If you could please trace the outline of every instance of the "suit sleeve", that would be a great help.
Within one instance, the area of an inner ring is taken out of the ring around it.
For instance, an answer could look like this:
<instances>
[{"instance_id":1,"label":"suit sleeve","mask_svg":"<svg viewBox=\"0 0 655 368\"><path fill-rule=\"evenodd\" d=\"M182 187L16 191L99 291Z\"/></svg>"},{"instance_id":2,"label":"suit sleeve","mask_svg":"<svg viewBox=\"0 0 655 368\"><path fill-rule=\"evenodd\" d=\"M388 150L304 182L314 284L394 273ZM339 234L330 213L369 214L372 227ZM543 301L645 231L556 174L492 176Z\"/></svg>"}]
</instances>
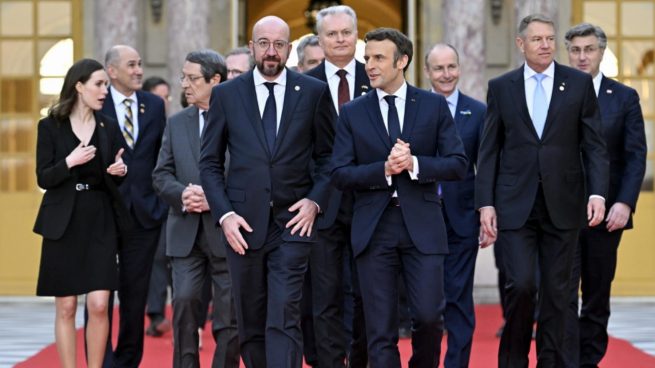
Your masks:
<instances>
[{"instance_id":1,"label":"suit sleeve","mask_svg":"<svg viewBox=\"0 0 655 368\"><path fill-rule=\"evenodd\" d=\"M225 154L227 146L227 122L226 113L223 104L222 97L219 92L220 85L213 88L209 108L208 121L203 131L199 164L200 176L201 183L215 224L219 224L219 219L228 212L234 211L231 204L226 195L225 174Z\"/></svg>"},{"instance_id":2,"label":"suit sleeve","mask_svg":"<svg viewBox=\"0 0 655 368\"><path fill-rule=\"evenodd\" d=\"M580 117L581 125L581 148L583 161L586 171L589 195L599 195L605 198L608 196L609 178L609 163L605 141L601 134L601 123L597 100L593 87L593 83L591 77L587 77L585 81L584 91L585 95Z\"/></svg>"},{"instance_id":3,"label":"suit sleeve","mask_svg":"<svg viewBox=\"0 0 655 368\"><path fill-rule=\"evenodd\" d=\"M438 119L437 126L438 130L437 143L437 156L417 156L419 167L419 173L418 175L419 183L426 183L438 181L454 181L464 179L468 163L463 143L460 138L449 110L445 99L440 97L437 118Z\"/></svg>"},{"instance_id":4,"label":"suit sleeve","mask_svg":"<svg viewBox=\"0 0 655 368\"><path fill-rule=\"evenodd\" d=\"M337 125L332 164L331 178L336 187L342 190L388 190L388 184L384 172L384 161L380 161L364 164L359 164L356 160L355 144L354 142L355 138L352 131L351 120L349 114L350 110L348 106L344 106L341 110Z\"/></svg>"},{"instance_id":5,"label":"suit sleeve","mask_svg":"<svg viewBox=\"0 0 655 368\"><path fill-rule=\"evenodd\" d=\"M153 171L153 185L156 192L167 204L178 213L182 207L181 195L186 186L177 180L176 173L175 159L171 142L172 136L171 121L169 120L163 134L161 147L158 156L157 163Z\"/></svg>"},{"instance_id":6,"label":"suit sleeve","mask_svg":"<svg viewBox=\"0 0 655 368\"><path fill-rule=\"evenodd\" d=\"M314 143L313 150L314 170L313 177L314 185L307 197L317 203L321 209L326 209L329 195L330 171L330 162L335 134L333 120L334 119L333 110L330 105L332 103L330 95L329 89L326 84L315 107L314 118Z\"/></svg>"},{"instance_id":7,"label":"suit sleeve","mask_svg":"<svg viewBox=\"0 0 655 368\"><path fill-rule=\"evenodd\" d=\"M478 154L477 171L475 182L475 209L487 206L494 206L494 190L496 179L500 151L503 145L503 133L504 127L495 93L494 85L491 81L488 86L487 103L487 108L484 121Z\"/></svg>"},{"instance_id":8,"label":"suit sleeve","mask_svg":"<svg viewBox=\"0 0 655 368\"><path fill-rule=\"evenodd\" d=\"M625 106L623 146L623 171L619 190L615 201L624 203L631 207L632 211L635 211L637 201L645 173L647 148L645 133L643 116L639 102L639 96L635 90L630 89L628 97Z\"/></svg>"},{"instance_id":9,"label":"suit sleeve","mask_svg":"<svg viewBox=\"0 0 655 368\"><path fill-rule=\"evenodd\" d=\"M71 177L71 173L66 163L65 158L57 160L56 155L56 143L52 126L56 121L47 118L40 121L38 125L36 156L36 166L37 182L40 188L48 190L54 188Z\"/></svg>"}]
</instances>

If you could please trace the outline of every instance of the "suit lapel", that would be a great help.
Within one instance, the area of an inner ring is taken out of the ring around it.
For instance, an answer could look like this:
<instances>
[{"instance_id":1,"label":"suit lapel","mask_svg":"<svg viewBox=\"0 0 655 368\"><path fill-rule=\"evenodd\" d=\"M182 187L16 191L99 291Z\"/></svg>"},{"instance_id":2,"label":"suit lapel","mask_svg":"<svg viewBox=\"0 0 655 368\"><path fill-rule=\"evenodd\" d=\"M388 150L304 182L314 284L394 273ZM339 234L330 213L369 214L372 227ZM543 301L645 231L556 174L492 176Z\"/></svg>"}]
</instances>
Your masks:
<instances>
[{"instance_id":1,"label":"suit lapel","mask_svg":"<svg viewBox=\"0 0 655 368\"><path fill-rule=\"evenodd\" d=\"M272 157L274 157L279 148L282 144L285 135L289 128L290 122L301 95L302 89L298 82L298 74L292 72L287 69L287 78L285 90L284 100L281 117L276 139L275 148Z\"/></svg>"},{"instance_id":2,"label":"suit lapel","mask_svg":"<svg viewBox=\"0 0 655 368\"><path fill-rule=\"evenodd\" d=\"M521 118L536 139L539 140L539 137L537 133L529 113L526 102L525 86L524 75L524 65L520 68L516 69L514 73L511 78L512 87L511 90L513 94L515 102L515 106L518 106L519 110L518 112Z\"/></svg>"},{"instance_id":3,"label":"suit lapel","mask_svg":"<svg viewBox=\"0 0 655 368\"><path fill-rule=\"evenodd\" d=\"M118 120L117 113L115 109L115 105L112 96L113 95L109 92L106 96L105 102L103 103L102 112L107 115L114 118L118 123ZM120 125L116 127L120 130Z\"/></svg>"},{"instance_id":4,"label":"suit lapel","mask_svg":"<svg viewBox=\"0 0 655 368\"><path fill-rule=\"evenodd\" d=\"M99 114L94 113L96 124L95 128L97 132L98 140L98 150L100 153L100 157L104 167L108 167L113 160L110 150L111 148L107 134L105 124L106 124Z\"/></svg>"},{"instance_id":5,"label":"suit lapel","mask_svg":"<svg viewBox=\"0 0 655 368\"><path fill-rule=\"evenodd\" d=\"M376 90L363 97L367 99L366 104L366 108L370 118L369 120L373 126L374 129L385 146L389 151L391 148L389 135L385 127L384 121L381 114L379 103L378 95Z\"/></svg>"},{"instance_id":6,"label":"suit lapel","mask_svg":"<svg viewBox=\"0 0 655 368\"><path fill-rule=\"evenodd\" d=\"M187 139L190 146L190 149L194 158L194 162L198 162L200 147L199 119L199 112L198 108L194 106L187 111L187 119L185 119L185 123L186 129Z\"/></svg>"},{"instance_id":7,"label":"suit lapel","mask_svg":"<svg viewBox=\"0 0 655 368\"><path fill-rule=\"evenodd\" d=\"M370 86L370 82L366 74L365 68L363 63L357 61L356 63L355 80L354 99L369 92L371 88Z\"/></svg>"},{"instance_id":8,"label":"suit lapel","mask_svg":"<svg viewBox=\"0 0 655 368\"><path fill-rule=\"evenodd\" d=\"M603 76L601 80L598 96L598 102L600 111L602 116L608 116L608 112L611 107L613 102L612 99L612 94L613 92L611 87L614 81L610 79Z\"/></svg>"},{"instance_id":9,"label":"suit lapel","mask_svg":"<svg viewBox=\"0 0 655 368\"><path fill-rule=\"evenodd\" d=\"M550 128L553 124L563 102L565 101L567 92L566 83L568 76L559 65L555 62L555 71L550 103L542 137L543 140Z\"/></svg>"},{"instance_id":10,"label":"suit lapel","mask_svg":"<svg viewBox=\"0 0 655 368\"><path fill-rule=\"evenodd\" d=\"M248 119L252 126L264 151L270 156L271 154L268 150L257 100L257 95L255 89L253 76L253 72L252 70L240 78L238 90L245 108Z\"/></svg>"},{"instance_id":11,"label":"suit lapel","mask_svg":"<svg viewBox=\"0 0 655 368\"><path fill-rule=\"evenodd\" d=\"M456 124L457 130L461 133L462 127L469 118L470 114L469 104L465 96L460 92L459 93L458 100L454 115L454 120ZM469 114L463 114L468 110Z\"/></svg>"},{"instance_id":12,"label":"suit lapel","mask_svg":"<svg viewBox=\"0 0 655 368\"><path fill-rule=\"evenodd\" d=\"M409 142L411 135L413 129L415 124L419 101L418 90L408 84L407 86L407 90L405 106L405 112L401 136L404 142ZM393 141L392 144L396 144Z\"/></svg>"},{"instance_id":13,"label":"suit lapel","mask_svg":"<svg viewBox=\"0 0 655 368\"><path fill-rule=\"evenodd\" d=\"M146 118L146 115L148 106L146 106L146 99L141 91L136 91L137 105L137 114L138 118L136 123L138 127L138 133L136 141L134 145L134 150L138 146L140 141L142 141L143 136L147 129L146 127L149 123L149 119Z\"/></svg>"}]
</instances>

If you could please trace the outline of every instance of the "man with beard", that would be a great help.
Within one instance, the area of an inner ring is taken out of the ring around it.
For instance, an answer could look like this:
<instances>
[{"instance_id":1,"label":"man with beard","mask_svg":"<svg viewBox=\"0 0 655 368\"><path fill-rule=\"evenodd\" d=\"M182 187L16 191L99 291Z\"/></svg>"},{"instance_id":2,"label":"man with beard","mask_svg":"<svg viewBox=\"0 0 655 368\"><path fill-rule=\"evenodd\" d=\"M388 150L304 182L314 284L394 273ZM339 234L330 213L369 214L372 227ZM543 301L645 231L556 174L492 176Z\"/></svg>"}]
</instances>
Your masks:
<instances>
[{"instance_id":1,"label":"man with beard","mask_svg":"<svg viewBox=\"0 0 655 368\"><path fill-rule=\"evenodd\" d=\"M303 346L300 324L300 302L309 253L315 241L314 223L317 215L326 203L333 128L330 119L330 99L326 84L284 68L291 49L288 25L279 17L267 16L255 23L249 44L256 63L256 68L227 83L213 88L209 109L209 120L204 132L200 160L201 181L215 223L220 225L230 248L227 252L237 315L241 354L246 367L301 367ZM226 173L224 163L227 146L230 150L230 166Z\"/></svg>"}]
</instances>

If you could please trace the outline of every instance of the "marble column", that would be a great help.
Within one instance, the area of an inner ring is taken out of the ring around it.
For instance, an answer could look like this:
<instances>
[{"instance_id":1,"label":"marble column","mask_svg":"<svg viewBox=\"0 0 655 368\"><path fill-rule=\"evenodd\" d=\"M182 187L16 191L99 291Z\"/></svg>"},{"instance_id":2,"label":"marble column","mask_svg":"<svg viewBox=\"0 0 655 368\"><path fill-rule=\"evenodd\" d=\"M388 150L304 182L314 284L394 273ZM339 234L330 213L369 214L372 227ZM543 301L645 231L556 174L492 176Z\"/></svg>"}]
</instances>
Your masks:
<instances>
[{"instance_id":1,"label":"marble column","mask_svg":"<svg viewBox=\"0 0 655 368\"><path fill-rule=\"evenodd\" d=\"M210 0L196 0L192 1L182 0L169 0L166 2L168 18L168 42L167 65L167 79L171 84L171 91L172 101L170 106L171 110L169 114L177 112L181 109L180 100L181 88L179 80L185 57L189 52L209 47L209 40Z\"/></svg>"},{"instance_id":2,"label":"marble column","mask_svg":"<svg viewBox=\"0 0 655 368\"><path fill-rule=\"evenodd\" d=\"M443 23L443 41L453 46L458 50L460 62L460 70L461 74L458 87L461 91L480 101L484 101L486 97L486 90L485 69L486 65L485 56L485 0L470 0L466 1L456 0L444 0L442 4L442 11L441 16Z\"/></svg>"},{"instance_id":3,"label":"marble column","mask_svg":"<svg viewBox=\"0 0 655 368\"><path fill-rule=\"evenodd\" d=\"M549 17L554 21L556 30L558 29L559 19L559 12L558 8L560 4L560 0L516 0L514 7L516 18L516 30L520 22L525 16L536 13L542 14ZM515 55L516 64L519 65L523 63L524 59L522 54L517 48Z\"/></svg>"},{"instance_id":4,"label":"marble column","mask_svg":"<svg viewBox=\"0 0 655 368\"><path fill-rule=\"evenodd\" d=\"M137 4L139 2L132 0L103 0L94 2L94 34L95 32L94 54L96 59L104 63L104 57L107 50L112 46L118 44L128 45L137 48L138 44L137 36L139 25Z\"/></svg>"}]
</instances>

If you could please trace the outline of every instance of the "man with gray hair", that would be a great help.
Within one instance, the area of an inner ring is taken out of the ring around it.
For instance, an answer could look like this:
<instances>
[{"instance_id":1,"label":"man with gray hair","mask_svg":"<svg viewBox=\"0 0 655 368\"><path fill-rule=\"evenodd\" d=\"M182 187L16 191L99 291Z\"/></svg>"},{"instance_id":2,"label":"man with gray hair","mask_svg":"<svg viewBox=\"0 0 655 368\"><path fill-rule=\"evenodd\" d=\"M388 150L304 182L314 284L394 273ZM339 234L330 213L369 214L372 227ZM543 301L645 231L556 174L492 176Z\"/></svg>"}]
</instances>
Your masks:
<instances>
[{"instance_id":1,"label":"man with gray hair","mask_svg":"<svg viewBox=\"0 0 655 368\"><path fill-rule=\"evenodd\" d=\"M298 59L297 67L299 72L306 72L318 66L325 58L323 51L319 44L319 38L315 35L308 35L301 39L296 48Z\"/></svg>"},{"instance_id":2,"label":"man with gray hair","mask_svg":"<svg viewBox=\"0 0 655 368\"><path fill-rule=\"evenodd\" d=\"M310 269L313 289L321 292L313 294L314 324L319 366L333 367L343 360L344 342L349 345L345 350L348 356L348 365L354 367L365 367L368 361L364 319L360 292L350 244L353 195L352 191L342 192L331 186L330 199L323 215L318 219L318 243L312 249L310 260ZM334 126L342 105L370 91L370 82L363 63L355 60L355 54L358 35L356 14L350 6L340 5L322 9L318 14L316 26L320 45L325 55L325 60L306 74L328 83L333 106ZM343 317L347 333L345 338L341 322ZM344 283L346 288L344 302Z\"/></svg>"},{"instance_id":3,"label":"man with gray hair","mask_svg":"<svg viewBox=\"0 0 655 368\"><path fill-rule=\"evenodd\" d=\"M573 258L579 231L585 225L596 226L603 220L608 183L608 163L605 143L600 133L600 117L591 77L587 74L554 62L556 38L554 22L546 16L536 14L525 17L520 22L516 44L525 57L525 65L489 81L486 117L480 144L475 185L475 207L480 213L480 244L483 248L495 242L502 247L506 277L506 323L499 346L498 368L527 367L537 290L540 309L537 322L536 347L539 367L563 367L565 320ZM540 284L537 280L534 264L538 264Z\"/></svg>"},{"instance_id":4,"label":"man with gray hair","mask_svg":"<svg viewBox=\"0 0 655 368\"><path fill-rule=\"evenodd\" d=\"M644 121L637 92L629 87L603 75L599 68L607 45L607 37L601 28L588 23L583 23L575 26L566 33L565 40L570 66L592 75L594 90L599 102L602 132L608 149L610 168L610 182L606 205L609 209L605 222L594 227L586 227L581 230L574 259L567 322L567 335L565 359L568 367L597 367L606 353L608 342L607 327L610 314L610 291L617 264L617 252L623 231L632 228L632 214L635 210L645 172L647 148L644 127ZM578 292L580 286L582 293L582 305L578 316Z\"/></svg>"},{"instance_id":5,"label":"man with gray hair","mask_svg":"<svg viewBox=\"0 0 655 368\"><path fill-rule=\"evenodd\" d=\"M213 50L201 50L187 53L180 79L185 96L190 106L170 117L164 133L156 167L153 173L153 184L156 191L170 207L166 224L166 255L170 257L173 277L173 310L174 344L173 367L199 367L198 338L198 318L205 318L204 314L198 312L202 305L202 291L206 276L210 274L213 286L213 307L212 330L216 345L212 367L238 368L239 364L239 352L236 321L226 257L226 249L219 230L213 223L203 188L200 184L200 173L198 168L201 134L207 121L207 113L212 88L226 80L227 69L222 56Z\"/></svg>"},{"instance_id":6,"label":"man with gray hair","mask_svg":"<svg viewBox=\"0 0 655 368\"><path fill-rule=\"evenodd\" d=\"M225 63L227 67L227 80L233 79L250 70L254 67L254 60L248 47L242 46L244 47L238 47L232 50L227 54L225 59Z\"/></svg>"}]
</instances>

